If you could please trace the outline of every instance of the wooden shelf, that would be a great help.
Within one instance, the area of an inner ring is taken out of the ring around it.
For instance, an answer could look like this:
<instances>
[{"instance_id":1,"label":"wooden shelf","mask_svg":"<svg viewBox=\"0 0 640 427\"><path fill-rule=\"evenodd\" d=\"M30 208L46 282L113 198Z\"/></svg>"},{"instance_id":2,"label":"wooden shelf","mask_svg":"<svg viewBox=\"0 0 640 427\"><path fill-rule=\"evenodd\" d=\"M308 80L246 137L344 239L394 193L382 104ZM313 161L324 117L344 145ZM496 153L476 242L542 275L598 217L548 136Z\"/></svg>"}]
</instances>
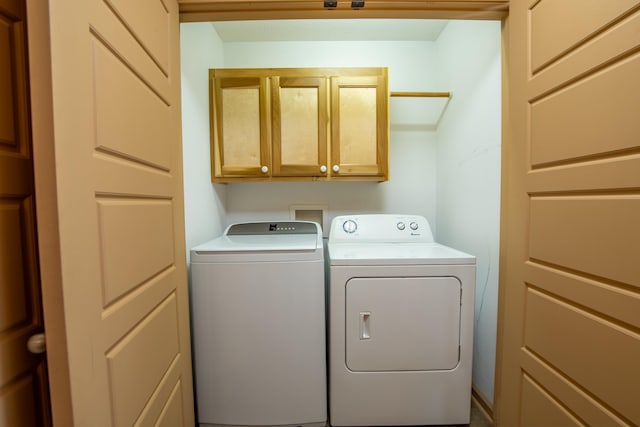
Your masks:
<instances>
[{"instance_id":1,"label":"wooden shelf","mask_svg":"<svg viewBox=\"0 0 640 427\"><path fill-rule=\"evenodd\" d=\"M451 98L451 92L391 92L390 95L392 97L406 97L427 98Z\"/></svg>"},{"instance_id":2,"label":"wooden shelf","mask_svg":"<svg viewBox=\"0 0 640 427\"><path fill-rule=\"evenodd\" d=\"M390 103L391 126L396 128L436 130L439 123L452 97L452 92L425 92L409 91L395 92L391 91L389 96L398 100Z\"/></svg>"}]
</instances>

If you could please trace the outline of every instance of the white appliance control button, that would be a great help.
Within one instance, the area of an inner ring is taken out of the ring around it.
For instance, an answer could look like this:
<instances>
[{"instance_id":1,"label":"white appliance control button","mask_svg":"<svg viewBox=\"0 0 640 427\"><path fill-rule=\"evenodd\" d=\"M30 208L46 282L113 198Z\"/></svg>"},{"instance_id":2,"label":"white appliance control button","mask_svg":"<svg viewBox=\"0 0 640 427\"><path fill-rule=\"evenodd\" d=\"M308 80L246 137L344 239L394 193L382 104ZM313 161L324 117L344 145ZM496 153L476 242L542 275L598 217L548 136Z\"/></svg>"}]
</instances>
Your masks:
<instances>
[{"instance_id":1,"label":"white appliance control button","mask_svg":"<svg viewBox=\"0 0 640 427\"><path fill-rule=\"evenodd\" d=\"M355 232L357 228L357 224L355 221L351 220L348 220L343 223L343 229L345 232L350 234Z\"/></svg>"},{"instance_id":2,"label":"white appliance control button","mask_svg":"<svg viewBox=\"0 0 640 427\"><path fill-rule=\"evenodd\" d=\"M418 224L415 222L411 222L410 224L410 228L413 230L417 230L418 228Z\"/></svg>"},{"instance_id":3,"label":"white appliance control button","mask_svg":"<svg viewBox=\"0 0 640 427\"><path fill-rule=\"evenodd\" d=\"M404 222L398 222L397 225L398 230L403 230L405 229L405 225Z\"/></svg>"}]
</instances>

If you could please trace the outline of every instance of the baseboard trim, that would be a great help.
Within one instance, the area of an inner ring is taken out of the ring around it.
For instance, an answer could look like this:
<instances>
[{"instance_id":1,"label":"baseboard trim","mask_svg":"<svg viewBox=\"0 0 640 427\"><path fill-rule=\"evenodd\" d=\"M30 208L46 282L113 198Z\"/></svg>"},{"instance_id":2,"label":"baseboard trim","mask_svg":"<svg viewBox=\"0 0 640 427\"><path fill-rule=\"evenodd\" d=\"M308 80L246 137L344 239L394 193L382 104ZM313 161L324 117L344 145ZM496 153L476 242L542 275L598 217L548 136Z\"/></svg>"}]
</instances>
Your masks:
<instances>
[{"instance_id":1,"label":"baseboard trim","mask_svg":"<svg viewBox=\"0 0 640 427\"><path fill-rule=\"evenodd\" d=\"M472 400L483 415L491 425L494 425L493 410L493 406L482 392L477 388L475 384L472 384L472 389L471 398Z\"/></svg>"}]
</instances>

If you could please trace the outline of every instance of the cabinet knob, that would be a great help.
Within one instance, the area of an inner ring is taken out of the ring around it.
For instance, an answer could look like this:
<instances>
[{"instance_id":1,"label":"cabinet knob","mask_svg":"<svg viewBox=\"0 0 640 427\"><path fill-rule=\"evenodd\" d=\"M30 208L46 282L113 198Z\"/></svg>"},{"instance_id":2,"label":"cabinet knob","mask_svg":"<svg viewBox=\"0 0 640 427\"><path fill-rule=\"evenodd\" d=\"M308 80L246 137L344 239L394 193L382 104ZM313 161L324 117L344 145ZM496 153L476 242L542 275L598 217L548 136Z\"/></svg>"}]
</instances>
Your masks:
<instances>
[{"instance_id":1,"label":"cabinet knob","mask_svg":"<svg viewBox=\"0 0 640 427\"><path fill-rule=\"evenodd\" d=\"M321 173L325 173L327 171L327 167L325 165L321 165L320 167L320 171Z\"/></svg>"},{"instance_id":2,"label":"cabinet knob","mask_svg":"<svg viewBox=\"0 0 640 427\"><path fill-rule=\"evenodd\" d=\"M263 173L267 173L269 169L266 165L261 167L261 172Z\"/></svg>"},{"instance_id":3,"label":"cabinet knob","mask_svg":"<svg viewBox=\"0 0 640 427\"><path fill-rule=\"evenodd\" d=\"M339 165L334 165L332 168L332 169L334 172L338 172L340 169Z\"/></svg>"}]
</instances>

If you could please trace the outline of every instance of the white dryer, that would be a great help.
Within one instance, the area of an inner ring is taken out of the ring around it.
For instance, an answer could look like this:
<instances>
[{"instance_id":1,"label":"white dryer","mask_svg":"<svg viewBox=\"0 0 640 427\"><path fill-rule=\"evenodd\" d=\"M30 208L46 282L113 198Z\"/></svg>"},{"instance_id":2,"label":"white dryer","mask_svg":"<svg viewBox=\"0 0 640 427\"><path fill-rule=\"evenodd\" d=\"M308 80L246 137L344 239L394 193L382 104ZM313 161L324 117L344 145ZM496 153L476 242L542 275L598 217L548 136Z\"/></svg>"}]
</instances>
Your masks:
<instances>
[{"instance_id":1,"label":"white dryer","mask_svg":"<svg viewBox=\"0 0 640 427\"><path fill-rule=\"evenodd\" d=\"M191 250L192 293L191 298L196 394L199 426L324 426L327 421L324 258L322 235L319 225L310 221L242 223L229 226L222 236Z\"/></svg>"},{"instance_id":2,"label":"white dryer","mask_svg":"<svg viewBox=\"0 0 640 427\"><path fill-rule=\"evenodd\" d=\"M336 217L332 222L328 246L330 268L329 309L329 415L331 426L364 426L451 424L468 424L470 419L470 406L475 276L475 257L434 242L428 222L424 217L408 215L356 215Z\"/></svg>"}]
</instances>

